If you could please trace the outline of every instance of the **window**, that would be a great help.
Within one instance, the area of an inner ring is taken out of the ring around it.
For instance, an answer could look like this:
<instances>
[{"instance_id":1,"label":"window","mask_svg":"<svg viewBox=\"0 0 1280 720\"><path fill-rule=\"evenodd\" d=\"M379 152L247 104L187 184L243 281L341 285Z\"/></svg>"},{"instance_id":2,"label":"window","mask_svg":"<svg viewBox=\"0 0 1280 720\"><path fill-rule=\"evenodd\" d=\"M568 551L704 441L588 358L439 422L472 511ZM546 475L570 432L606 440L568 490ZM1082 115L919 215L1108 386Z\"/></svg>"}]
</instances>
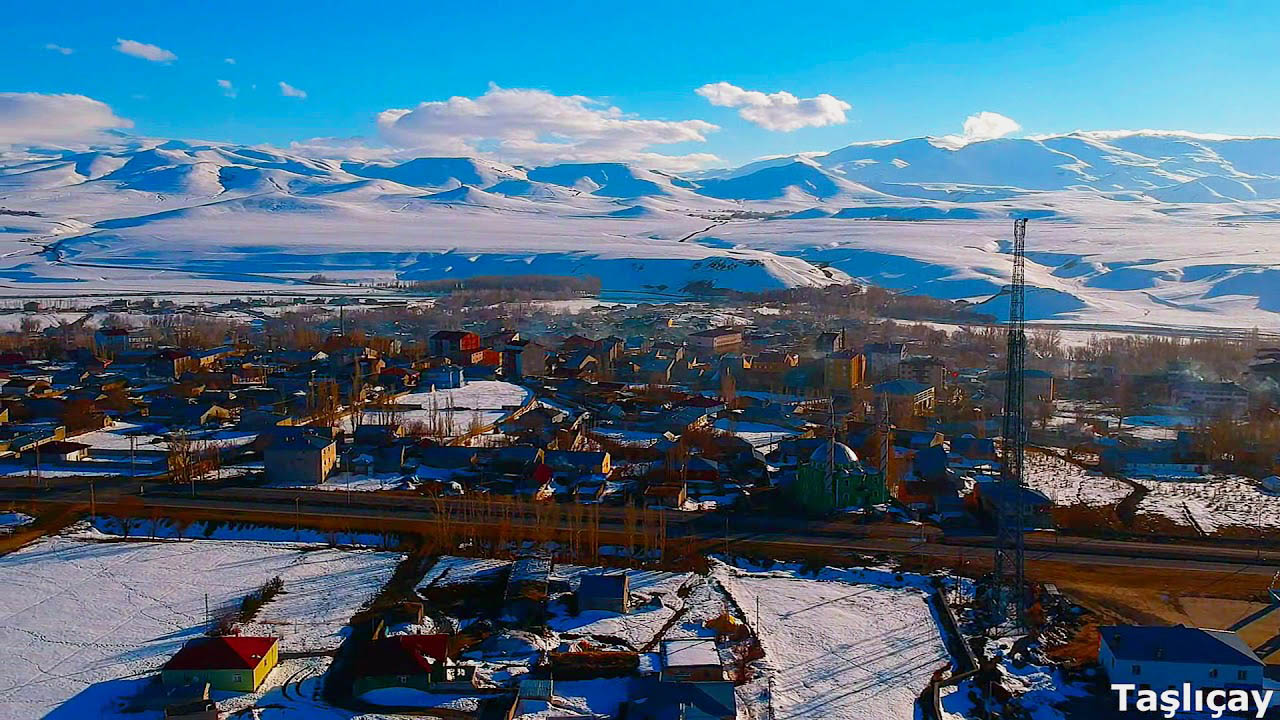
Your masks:
<instances>
[{"instance_id":1,"label":"window","mask_svg":"<svg viewBox=\"0 0 1280 720\"><path fill-rule=\"evenodd\" d=\"M232 682L237 683L242 681L242 673L233 673L232 678Z\"/></svg>"},{"instance_id":2,"label":"window","mask_svg":"<svg viewBox=\"0 0 1280 720\"><path fill-rule=\"evenodd\" d=\"M1219 674L1219 670L1215 668L1210 670L1208 674L1209 678L1217 678Z\"/></svg>"},{"instance_id":3,"label":"window","mask_svg":"<svg viewBox=\"0 0 1280 720\"><path fill-rule=\"evenodd\" d=\"M1131 666L1131 674L1136 675L1141 675L1141 666L1136 664Z\"/></svg>"},{"instance_id":4,"label":"window","mask_svg":"<svg viewBox=\"0 0 1280 720\"><path fill-rule=\"evenodd\" d=\"M1240 681L1244 681L1248 680L1248 670L1239 670L1237 674L1237 679Z\"/></svg>"}]
</instances>

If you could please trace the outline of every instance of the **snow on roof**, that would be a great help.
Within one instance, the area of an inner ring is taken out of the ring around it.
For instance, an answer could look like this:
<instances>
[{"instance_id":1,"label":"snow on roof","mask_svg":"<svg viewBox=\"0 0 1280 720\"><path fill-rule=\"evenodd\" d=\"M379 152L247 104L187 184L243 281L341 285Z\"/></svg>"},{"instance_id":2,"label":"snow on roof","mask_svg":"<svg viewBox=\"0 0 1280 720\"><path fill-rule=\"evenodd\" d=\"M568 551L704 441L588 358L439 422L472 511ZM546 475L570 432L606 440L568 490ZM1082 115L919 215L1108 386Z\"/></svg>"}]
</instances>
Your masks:
<instances>
[{"instance_id":1,"label":"snow on roof","mask_svg":"<svg viewBox=\"0 0 1280 720\"><path fill-rule=\"evenodd\" d=\"M669 640L662 643L664 663L667 668L676 667L720 666L721 662L717 648L714 640L702 638L691 639Z\"/></svg>"}]
</instances>

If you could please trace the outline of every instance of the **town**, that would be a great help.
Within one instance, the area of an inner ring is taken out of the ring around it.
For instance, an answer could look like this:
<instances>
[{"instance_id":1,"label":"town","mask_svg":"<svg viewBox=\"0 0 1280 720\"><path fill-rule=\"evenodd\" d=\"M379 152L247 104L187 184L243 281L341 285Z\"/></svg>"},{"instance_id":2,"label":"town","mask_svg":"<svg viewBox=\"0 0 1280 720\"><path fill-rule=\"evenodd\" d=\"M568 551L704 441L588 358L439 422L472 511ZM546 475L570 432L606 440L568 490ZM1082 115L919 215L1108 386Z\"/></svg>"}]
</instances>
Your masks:
<instances>
[{"instance_id":1,"label":"town","mask_svg":"<svg viewBox=\"0 0 1280 720\"><path fill-rule=\"evenodd\" d=\"M1006 331L984 308L852 285L678 298L606 298L590 282L552 278L477 279L448 286L330 288L314 277L318 294L29 299L0 307L0 641L15 659L0 681L0 714L10 717L228 718L232 717L653 718L1002 718L1111 717L1110 682L1160 690L1188 681L1259 689L1280 682L1280 337L1257 332L1154 335L1035 326L1028 333L1024 373L1027 446L1022 488L1002 482ZM987 614L994 537L1015 507L1026 531L1027 633L1012 641Z\"/></svg>"}]
</instances>

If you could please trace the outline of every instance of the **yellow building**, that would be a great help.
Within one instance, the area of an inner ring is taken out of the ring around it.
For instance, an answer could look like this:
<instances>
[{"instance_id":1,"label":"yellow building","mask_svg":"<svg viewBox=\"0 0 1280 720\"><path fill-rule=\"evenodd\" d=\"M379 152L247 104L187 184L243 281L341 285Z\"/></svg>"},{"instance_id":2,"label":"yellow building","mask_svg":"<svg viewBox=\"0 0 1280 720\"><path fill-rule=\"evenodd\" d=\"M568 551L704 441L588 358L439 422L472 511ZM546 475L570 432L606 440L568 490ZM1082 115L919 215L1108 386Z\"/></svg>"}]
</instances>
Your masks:
<instances>
[{"instance_id":1,"label":"yellow building","mask_svg":"<svg viewBox=\"0 0 1280 720\"><path fill-rule=\"evenodd\" d=\"M846 393L851 392L854 388L864 385L866 381L867 364L866 355L852 351L846 350L828 354L823 360L824 378L824 384L827 390L835 392Z\"/></svg>"},{"instance_id":2,"label":"yellow building","mask_svg":"<svg viewBox=\"0 0 1280 720\"><path fill-rule=\"evenodd\" d=\"M190 641L161 669L162 683L167 686L178 686L207 683L212 689L235 692L254 692L278 662L278 639L269 637L218 636L197 638Z\"/></svg>"}]
</instances>

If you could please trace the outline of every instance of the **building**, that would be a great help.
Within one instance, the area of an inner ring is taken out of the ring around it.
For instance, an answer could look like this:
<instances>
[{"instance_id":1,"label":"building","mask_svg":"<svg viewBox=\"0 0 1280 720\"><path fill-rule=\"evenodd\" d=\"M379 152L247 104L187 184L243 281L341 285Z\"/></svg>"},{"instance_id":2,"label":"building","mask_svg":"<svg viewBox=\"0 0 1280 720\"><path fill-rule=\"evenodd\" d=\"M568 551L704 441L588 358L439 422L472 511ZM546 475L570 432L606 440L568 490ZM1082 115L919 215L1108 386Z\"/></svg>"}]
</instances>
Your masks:
<instances>
[{"instance_id":1,"label":"building","mask_svg":"<svg viewBox=\"0 0 1280 720\"><path fill-rule=\"evenodd\" d=\"M824 386L828 391L841 395L849 395L854 388L861 386L866 382L867 374L867 358L863 354L848 350L842 350L828 354L822 361Z\"/></svg>"},{"instance_id":2,"label":"building","mask_svg":"<svg viewBox=\"0 0 1280 720\"><path fill-rule=\"evenodd\" d=\"M1263 684L1264 664L1236 632L1176 626L1104 626L1099 628L1099 663L1112 684L1133 684L1143 689L1162 690L1179 687L1188 682L1198 688L1260 688Z\"/></svg>"},{"instance_id":3,"label":"building","mask_svg":"<svg viewBox=\"0 0 1280 720\"><path fill-rule=\"evenodd\" d=\"M273 637L218 636L197 638L190 641L162 667L161 675L164 686L184 686L196 683L207 683L212 689L235 692L254 692L278 662L278 639Z\"/></svg>"},{"instance_id":4,"label":"building","mask_svg":"<svg viewBox=\"0 0 1280 720\"><path fill-rule=\"evenodd\" d=\"M824 332L819 334L815 341L815 349L818 353L827 354L839 352L845 349L845 334L843 330L839 332Z\"/></svg>"},{"instance_id":5,"label":"building","mask_svg":"<svg viewBox=\"0 0 1280 720\"><path fill-rule=\"evenodd\" d=\"M825 514L840 508L865 508L888 501L889 495L881 473L869 471L859 460L853 450L843 443L826 440L814 449L806 462L801 463L797 469L796 478L786 489L786 493L792 502L812 514Z\"/></svg>"},{"instance_id":6,"label":"building","mask_svg":"<svg viewBox=\"0 0 1280 720\"><path fill-rule=\"evenodd\" d=\"M912 418L932 416L936 403L935 387L910 380L899 379L880 383L872 388L878 400L886 397L891 421L895 424L908 425Z\"/></svg>"},{"instance_id":7,"label":"building","mask_svg":"<svg viewBox=\"0 0 1280 720\"><path fill-rule=\"evenodd\" d=\"M502 349L502 371L504 376L509 379L518 379L528 376L540 376L546 374L547 356L547 348L532 340L518 339L507 343Z\"/></svg>"},{"instance_id":8,"label":"building","mask_svg":"<svg viewBox=\"0 0 1280 720\"><path fill-rule=\"evenodd\" d=\"M1047 402L1053 402L1056 398L1055 376L1050 372L1039 369L1026 369L1023 374L1024 380L1024 396L1027 401L1037 400ZM994 402L1003 404L1006 382L1006 372L991 373L987 381L987 394Z\"/></svg>"},{"instance_id":9,"label":"building","mask_svg":"<svg viewBox=\"0 0 1280 720\"><path fill-rule=\"evenodd\" d=\"M579 611L594 610L627 614L630 610L629 577L624 571L623 573L594 573L583 575L577 595Z\"/></svg>"},{"instance_id":10,"label":"building","mask_svg":"<svg viewBox=\"0 0 1280 720\"><path fill-rule=\"evenodd\" d=\"M726 678L714 638L695 638L663 641L661 645L662 653L662 667L659 680L666 682L689 683L694 682L723 682Z\"/></svg>"},{"instance_id":11,"label":"building","mask_svg":"<svg viewBox=\"0 0 1280 720\"><path fill-rule=\"evenodd\" d=\"M1174 404L1196 414L1214 417L1222 416L1237 417L1244 415L1248 411L1249 403L1249 394L1244 388L1233 382L1184 381L1173 385L1171 399Z\"/></svg>"},{"instance_id":12,"label":"building","mask_svg":"<svg viewBox=\"0 0 1280 720\"><path fill-rule=\"evenodd\" d=\"M870 381L880 381L898 379L900 366L906 354L906 349L904 343L869 343L864 346L863 352L867 360L867 371Z\"/></svg>"},{"instance_id":13,"label":"building","mask_svg":"<svg viewBox=\"0 0 1280 720\"><path fill-rule=\"evenodd\" d=\"M945 363L932 356L911 356L902 361L899 366L899 377L938 388L943 388L948 384L949 376Z\"/></svg>"},{"instance_id":14,"label":"building","mask_svg":"<svg viewBox=\"0 0 1280 720\"><path fill-rule=\"evenodd\" d=\"M740 330L724 327L706 329L689 335L690 345L696 350L704 353L721 354L735 351L741 348L743 341L743 335Z\"/></svg>"},{"instance_id":15,"label":"building","mask_svg":"<svg viewBox=\"0 0 1280 720\"><path fill-rule=\"evenodd\" d=\"M94 338L95 344L98 350L112 355L131 350L138 350L147 347L150 343L149 333L142 329L133 329L114 327L107 327L95 331Z\"/></svg>"},{"instance_id":16,"label":"building","mask_svg":"<svg viewBox=\"0 0 1280 720\"><path fill-rule=\"evenodd\" d=\"M558 472L582 475L595 475L608 476L612 471L610 454L606 451L587 451L547 450L544 454L543 461L553 469Z\"/></svg>"},{"instance_id":17,"label":"building","mask_svg":"<svg viewBox=\"0 0 1280 720\"><path fill-rule=\"evenodd\" d=\"M278 428L267 440L267 445L263 451L264 467L268 482L291 484L323 484L337 463L337 442L332 429L305 427Z\"/></svg>"},{"instance_id":18,"label":"building","mask_svg":"<svg viewBox=\"0 0 1280 720\"><path fill-rule=\"evenodd\" d=\"M443 634L426 635L404 635L382 636L373 640L357 660L351 692L357 697L369 692L386 688L410 688L422 691L463 689L474 685L474 667L448 664L447 654L450 636Z\"/></svg>"},{"instance_id":19,"label":"building","mask_svg":"<svg viewBox=\"0 0 1280 720\"><path fill-rule=\"evenodd\" d=\"M441 330L431 335L427 342L430 354L434 356L450 356L466 354L481 350L483 341L477 333L458 330Z\"/></svg>"}]
</instances>

